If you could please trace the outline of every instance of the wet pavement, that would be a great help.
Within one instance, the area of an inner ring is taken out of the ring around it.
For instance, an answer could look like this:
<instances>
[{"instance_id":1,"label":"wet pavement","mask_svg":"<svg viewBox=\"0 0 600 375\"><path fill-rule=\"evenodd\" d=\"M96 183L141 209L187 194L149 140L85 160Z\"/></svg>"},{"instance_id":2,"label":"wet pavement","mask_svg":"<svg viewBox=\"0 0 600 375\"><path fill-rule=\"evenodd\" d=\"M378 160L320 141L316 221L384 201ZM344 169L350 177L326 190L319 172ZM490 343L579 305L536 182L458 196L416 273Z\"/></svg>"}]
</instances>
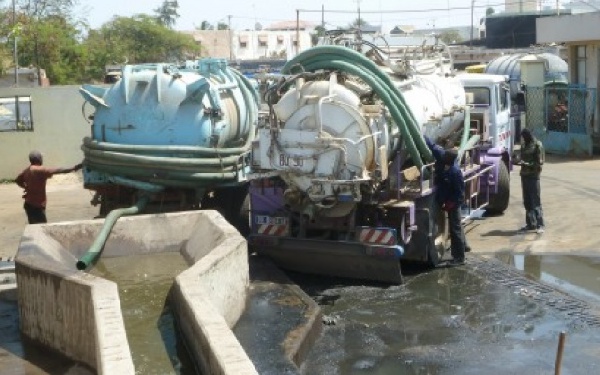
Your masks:
<instances>
[{"instance_id":1,"label":"wet pavement","mask_svg":"<svg viewBox=\"0 0 600 375\"><path fill-rule=\"evenodd\" d=\"M405 284L400 286L370 285L356 285L340 279L332 279L291 274L293 279L320 303L324 314L322 335L302 366L302 374L503 374L548 374L554 372L559 333L565 331L567 336L562 365L562 374L594 374L600 364L600 314L596 305L569 295L536 280L496 259L472 257L466 266L436 269L426 272L419 270L407 276Z\"/></svg>"}]
</instances>

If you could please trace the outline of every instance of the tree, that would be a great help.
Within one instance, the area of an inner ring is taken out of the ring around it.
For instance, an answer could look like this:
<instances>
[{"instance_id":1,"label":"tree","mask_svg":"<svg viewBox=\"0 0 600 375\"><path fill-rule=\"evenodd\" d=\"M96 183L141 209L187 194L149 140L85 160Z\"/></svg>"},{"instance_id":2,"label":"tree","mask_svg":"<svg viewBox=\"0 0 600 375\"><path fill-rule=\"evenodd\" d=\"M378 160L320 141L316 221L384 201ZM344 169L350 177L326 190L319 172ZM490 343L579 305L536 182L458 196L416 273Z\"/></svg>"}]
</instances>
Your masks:
<instances>
[{"instance_id":1,"label":"tree","mask_svg":"<svg viewBox=\"0 0 600 375\"><path fill-rule=\"evenodd\" d=\"M348 26L351 28L359 28L370 27L371 25L367 22L366 22L364 18L357 18Z\"/></svg>"},{"instance_id":2,"label":"tree","mask_svg":"<svg viewBox=\"0 0 600 375\"><path fill-rule=\"evenodd\" d=\"M157 16L156 18L160 24L168 28L173 28L176 22L176 19L180 17L178 13L179 6L177 0L164 0L162 4L159 8L153 9Z\"/></svg>"},{"instance_id":3,"label":"tree","mask_svg":"<svg viewBox=\"0 0 600 375\"><path fill-rule=\"evenodd\" d=\"M463 39L460 34L457 30L447 30L440 33L440 37L439 35L441 41L447 44L452 44L457 43L462 41Z\"/></svg>"},{"instance_id":4,"label":"tree","mask_svg":"<svg viewBox=\"0 0 600 375\"><path fill-rule=\"evenodd\" d=\"M495 13L495 9L491 7L488 7L486 10L486 16L489 16Z\"/></svg>"},{"instance_id":5,"label":"tree","mask_svg":"<svg viewBox=\"0 0 600 375\"><path fill-rule=\"evenodd\" d=\"M320 26L316 26L314 30L315 32L311 34L311 42L313 46L316 45L317 45L319 38L325 35L325 33L326 29L323 26L319 25Z\"/></svg>"},{"instance_id":6,"label":"tree","mask_svg":"<svg viewBox=\"0 0 600 375\"><path fill-rule=\"evenodd\" d=\"M90 64L104 68L104 65L119 63L126 60L130 63L144 63L177 62L197 56L201 48L194 41L191 35L183 34L168 28L159 23L154 17L147 15L139 15L132 17L117 17L105 24L98 30L90 33L86 42L93 57Z\"/></svg>"},{"instance_id":7,"label":"tree","mask_svg":"<svg viewBox=\"0 0 600 375\"><path fill-rule=\"evenodd\" d=\"M229 30L229 25L225 23L221 22L220 21L217 25L217 30Z\"/></svg>"}]
</instances>

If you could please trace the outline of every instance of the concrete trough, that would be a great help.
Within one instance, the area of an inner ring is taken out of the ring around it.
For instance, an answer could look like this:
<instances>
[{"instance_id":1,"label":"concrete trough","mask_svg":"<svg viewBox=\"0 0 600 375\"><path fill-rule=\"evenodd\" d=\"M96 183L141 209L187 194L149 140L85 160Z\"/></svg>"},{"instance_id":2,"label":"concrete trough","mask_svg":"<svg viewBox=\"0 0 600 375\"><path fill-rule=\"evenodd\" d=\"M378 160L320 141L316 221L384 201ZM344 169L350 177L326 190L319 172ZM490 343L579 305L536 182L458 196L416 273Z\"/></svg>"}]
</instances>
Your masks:
<instances>
[{"instance_id":1,"label":"concrete trough","mask_svg":"<svg viewBox=\"0 0 600 375\"><path fill-rule=\"evenodd\" d=\"M175 278L170 297L173 313L192 357L203 374L257 374L255 367L231 330L244 311L249 287L249 270L246 240L217 212L209 210L127 217L120 218L114 227L103 250L102 257L109 257L166 252L179 252L191 266ZM84 254L102 228L103 220L90 220L43 225L29 225L25 229L16 258L17 291L21 329L22 333L30 339L57 351L76 361L86 364L101 374L134 374L135 372L123 323L117 286L114 282L77 270L75 266L77 259Z\"/></svg>"}]
</instances>

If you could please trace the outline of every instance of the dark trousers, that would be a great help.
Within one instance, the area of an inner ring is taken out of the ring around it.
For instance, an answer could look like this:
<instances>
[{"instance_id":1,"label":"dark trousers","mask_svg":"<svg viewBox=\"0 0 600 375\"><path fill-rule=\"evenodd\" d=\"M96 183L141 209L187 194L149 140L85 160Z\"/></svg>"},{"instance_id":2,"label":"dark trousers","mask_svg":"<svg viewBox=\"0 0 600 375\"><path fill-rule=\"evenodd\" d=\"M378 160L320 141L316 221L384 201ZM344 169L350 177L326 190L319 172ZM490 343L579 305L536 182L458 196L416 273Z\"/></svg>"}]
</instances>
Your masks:
<instances>
[{"instance_id":1,"label":"dark trousers","mask_svg":"<svg viewBox=\"0 0 600 375\"><path fill-rule=\"evenodd\" d=\"M27 215L29 224L32 224L47 223L47 217L46 219L45 209L43 208L33 206L27 203L24 204L24 209Z\"/></svg>"},{"instance_id":2,"label":"dark trousers","mask_svg":"<svg viewBox=\"0 0 600 375\"><path fill-rule=\"evenodd\" d=\"M540 179L536 176L521 176L523 200L526 213L526 225L530 228L538 228L544 226L543 215L540 194Z\"/></svg>"},{"instance_id":3,"label":"dark trousers","mask_svg":"<svg viewBox=\"0 0 600 375\"><path fill-rule=\"evenodd\" d=\"M451 243L451 254L453 259L460 260L465 260L465 249L467 245L466 238L464 232L463 226L461 222L461 213L460 208L457 204L457 207L453 209L448 211L448 218L449 232Z\"/></svg>"}]
</instances>

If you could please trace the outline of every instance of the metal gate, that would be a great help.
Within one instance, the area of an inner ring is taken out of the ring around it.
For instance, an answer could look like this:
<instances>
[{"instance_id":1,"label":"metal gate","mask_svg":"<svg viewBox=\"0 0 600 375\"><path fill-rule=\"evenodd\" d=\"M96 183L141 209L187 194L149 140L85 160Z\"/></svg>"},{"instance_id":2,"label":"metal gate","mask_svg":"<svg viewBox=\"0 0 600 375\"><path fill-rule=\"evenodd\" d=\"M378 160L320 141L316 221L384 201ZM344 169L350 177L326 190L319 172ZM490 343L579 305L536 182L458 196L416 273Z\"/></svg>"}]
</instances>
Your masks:
<instances>
[{"instance_id":1,"label":"metal gate","mask_svg":"<svg viewBox=\"0 0 600 375\"><path fill-rule=\"evenodd\" d=\"M588 155L592 155L593 145L592 132L596 106L596 89L587 88L583 86L554 86L552 87L527 87L526 94L526 126L533 131L536 137L542 141L546 150L551 153Z\"/></svg>"}]
</instances>

